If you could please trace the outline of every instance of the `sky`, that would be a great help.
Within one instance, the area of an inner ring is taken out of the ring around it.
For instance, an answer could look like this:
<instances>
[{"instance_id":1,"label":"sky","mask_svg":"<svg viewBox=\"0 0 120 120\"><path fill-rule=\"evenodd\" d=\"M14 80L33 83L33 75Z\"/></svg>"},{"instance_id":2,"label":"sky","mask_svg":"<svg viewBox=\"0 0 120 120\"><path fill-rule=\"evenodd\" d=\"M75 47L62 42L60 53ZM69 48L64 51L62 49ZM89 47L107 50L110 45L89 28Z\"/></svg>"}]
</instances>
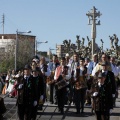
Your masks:
<instances>
[{"instance_id":1,"label":"sky","mask_svg":"<svg viewBox=\"0 0 120 120\"><path fill-rule=\"evenodd\" d=\"M2 34L3 33L2 28L2 17L3 13L5 16L4 33L7 34L16 34L16 30L20 31L21 32L25 32L30 30L33 32L28 35L31 35L36 36L36 40L40 42L48 41L48 43L44 43L40 44L37 45L37 49L40 51L47 51L50 49L48 48L54 49L56 48L56 44L62 44L65 39L69 40L70 38L72 43L76 43L76 35L80 35L80 39L85 37L85 45L87 45L87 41L86 36L89 36L90 40L91 38L91 25L88 25L88 17L86 16L86 12L91 11L94 5L102 14L101 18L96 18L101 21L101 25L97 26L97 31L96 42L100 47L101 45L100 39L103 39L104 43L104 49L109 48L110 48L110 44L109 35L111 36L116 33L119 39L120 35L120 4L120 0L0 0L0 34Z\"/></svg>"}]
</instances>

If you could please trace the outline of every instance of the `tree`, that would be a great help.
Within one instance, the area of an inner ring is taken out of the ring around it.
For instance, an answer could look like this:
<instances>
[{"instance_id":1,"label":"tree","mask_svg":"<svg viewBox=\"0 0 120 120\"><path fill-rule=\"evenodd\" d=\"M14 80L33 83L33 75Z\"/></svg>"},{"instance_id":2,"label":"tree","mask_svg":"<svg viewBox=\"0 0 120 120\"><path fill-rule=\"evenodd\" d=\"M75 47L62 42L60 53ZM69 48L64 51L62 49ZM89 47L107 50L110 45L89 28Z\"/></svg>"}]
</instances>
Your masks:
<instances>
[{"instance_id":1,"label":"tree","mask_svg":"<svg viewBox=\"0 0 120 120\"><path fill-rule=\"evenodd\" d=\"M17 53L18 53L17 57L18 55L17 60L17 67L18 69L23 68L25 64L29 64L30 63L32 58L33 58L34 54L34 42L30 41L30 38L29 40L26 36L26 38L20 38L18 44L18 50Z\"/></svg>"},{"instance_id":2,"label":"tree","mask_svg":"<svg viewBox=\"0 0 120 120\"><path fill-rule=\"evenodd\" d=\"M18 70L24 67L26 65L24 64L29 64L34 55L34 40L31 40L25 36L20 35L18 36L17 53L17 70ZM15 68L15 41L17 40L13 40L11 43L11 45L6 46L5 51L7 52L0 52L0 72L7 72L10 68L11 70Z\"/></svg>"}]
</instances>

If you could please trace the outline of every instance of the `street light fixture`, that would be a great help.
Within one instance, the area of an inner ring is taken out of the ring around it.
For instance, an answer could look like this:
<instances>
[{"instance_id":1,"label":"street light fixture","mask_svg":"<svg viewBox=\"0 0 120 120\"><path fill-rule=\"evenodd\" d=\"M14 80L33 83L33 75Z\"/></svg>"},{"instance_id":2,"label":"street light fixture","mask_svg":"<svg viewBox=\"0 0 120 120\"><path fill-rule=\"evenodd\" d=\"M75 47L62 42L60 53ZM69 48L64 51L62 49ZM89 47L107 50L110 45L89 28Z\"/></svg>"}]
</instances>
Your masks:
<instances>
[{"instance_id":1,"label":"street light fixture","mask_svg":"<svg viewBox=\"0 0 120 120\"><path fill-rule=\"evenodd\" d=\"M45 41L41 42L37 42L37 44L46 43L48 43L48 41Z\"/></svg>"},{"instance_id":2,"label":"street light fixture","mask_svg":"<svg viewBox=\"0 0 120 120\"><path fill-rule=\"evenodd\" d=\"M24 32L18 31L18 30L17 28L16 35L15 48L15 72L17 69L17 54L18 42L18 34L31 33L31 31Z\"/></svg>"},{"instance_id":3,"label":"street light fixture","mask_svg":"<svg viewBox=\"0 0 120 120\"><path fill-rule=\"evenodd\" d=\"M31 31L27 31L26 33L31 33Z\"/></svg>"},{"instance_id":4,"label":"street light fixture","mask_svg":"<svg viewBox=\"0 0 120 120\"><path fill-rule=\"evenodd\" d=\"M36 39L36 45L35 49L36 47L35 52L35 57L37 54L37 44L48 43L48 41L44 41L38 42L37 41Z\"/></svg>"}]
</instances>

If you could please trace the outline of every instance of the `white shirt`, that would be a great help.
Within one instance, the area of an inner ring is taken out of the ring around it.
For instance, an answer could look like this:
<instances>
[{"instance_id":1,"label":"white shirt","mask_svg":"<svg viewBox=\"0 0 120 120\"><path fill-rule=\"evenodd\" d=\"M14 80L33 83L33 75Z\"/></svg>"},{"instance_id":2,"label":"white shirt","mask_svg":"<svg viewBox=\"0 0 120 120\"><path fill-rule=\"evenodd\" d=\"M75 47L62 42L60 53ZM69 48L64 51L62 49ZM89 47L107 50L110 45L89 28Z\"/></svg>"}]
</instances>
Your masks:
<instances>
[{"instance_id":1,"label":"white shirt","mask_svg":"<svg viewBox=\"0 0 120 120\"><path fill-rule=\"evenodd\" d=\"M80 76L83 76L83 73L82 75L83 71L83 67L80 67ZM75 70L74 77L75 81L76 79L76 74L77 70ZM88 69L87 70L87 74L89 74Z\"/></svg>"},{"instance_id":2,"label":"white shirt","mask_svg":"<svg viewBox=\"0 0 120 120\"><path fill-rule=\"evenodd\" d=\"M98 65L99 67L99 63L97 63L97 65L93 68L92 72L92 76L96 76L95 75L97 71L96 72Z\"/></svg>"},{"instance_id":3,"label":"white shirt","mask_svg":"<svg viewBox=\"0 0 120 120\"><path fill-rule=\"evenodd\" d=\"M106 75L108 71L106 71L102 70L102 74L103 73L105 72L105 76Z\"/></svg>"},{"instance_id":4,"label":"white shirt","mask_svg":"<svg viewBox=\"0 0 120 120\"><path fill-rule=\"evenodd\" d=\"M71 71L69 67L68 69L68 73L69 74L65 75L65 79L68 80L71 78ZM56 68L54 78L54 80L57 80L57 76L56 76L58 68ZM61 73L62 75L62 71L61 69Z\"/></svg>"},{"instance_id":5,"label":"white shirt","mask_svg":"<svg viewBox=\"0 0 120 120\"><path fill-rule=\"evenodd\" d=\"M111 63L112 72L113 72L115 76L118 76L118 70L116 65Z\"/></svg>"},{"instance_id":6,"label":"white shirt","mask_svg":"<svg viewBox=\"0 0 120 120\"><path fill-rule=\"evenodd\" d=\"M120 66L117 66L118 73L118 77L120 80Z\"/></svg>"},{"instance_id":7,"label":"white shirt","mask_svg":"<svg viewBox=\"0 0 120 120\"><path fill-rule=\"evenodd\" d=\"M52 62L49 62L48 64L48 68L50 71L50 72L55 70L56 68L56 63Z\"/></svg>"},{"instance_id":8,"label":"white shirt","mask_svg":"<svg viewBox=\"0 0 120 120\"><path fill-rule=\"evenodd\" d=\"M45 76L49 77L51 73L49 68L47 68L47 72L45 72ZM41 72L43 72L43 65L40 65Z\"/></svg>"},{"instance_id":9,"label":"white shirt","mask_svg":"<svg viewBox=\"0 0 120 120\"><path fill-rule=\"evenodd\" d=\"M87 66L86 66L88 70L88 74L91 74L93 69L93 62L89 62Z\"/></svg>"},{"instance_id":10,"label":"white shirt","mask_svg":"<svg viewBox=\"0 0 120 120\"><path fill-rule=\"evenodd\" d=\"M117 70L119 74L120 71L120 66L117 66Z\"/></svg>"},{"instance_id":11,"label":"white shirt","mask_svg":"<svg viewBox=\"0 0 120 120\"><path fill-rule=\"evenodd\" d=\"M28 84L28 80L30 76L28 76L24 75L24 79L27 81Z\"/></svg>"}]
</instances>

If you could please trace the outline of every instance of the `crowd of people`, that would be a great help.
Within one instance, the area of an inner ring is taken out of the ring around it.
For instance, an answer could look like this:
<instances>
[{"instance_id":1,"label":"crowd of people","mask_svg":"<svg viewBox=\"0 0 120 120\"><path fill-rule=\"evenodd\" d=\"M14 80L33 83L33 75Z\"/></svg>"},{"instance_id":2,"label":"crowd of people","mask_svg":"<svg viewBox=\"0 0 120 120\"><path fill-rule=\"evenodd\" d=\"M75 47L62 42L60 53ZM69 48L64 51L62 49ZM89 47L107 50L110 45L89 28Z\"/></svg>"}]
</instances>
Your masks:
<instances>
[{"instance_id":1,"label":"crowd of people","mask_svg":"<svg viewBox=\"0 0 120 120\"><path fill-rule=\"evenodd\" d=\"M110 120L110 114L115 106L115 101L118 96L118 88L120 84L120 80L119 76L120 70L120 63L116 61L115 57L111 56L111 57L103 53L99 61L97 54L93 55L91 60L88 58L79 57L79 55L75 52L71 58L68 53L58 61L57 55L53 55L52 61L48 63L46 62L45 57L41 57L40 59L36 57L32 60L30 64L25 65L24 69L17 72L17 73L13 70L8 72L7 75L3 74L0 78L0 93L3 94L10 92L9 97L17 97L17 110L19 120L35 120L36 118L38 108L42 110L44 103L49 101L52 104L58 104L58 111L60 114L64 114L64 105L68 104L69 105L74 104L76 110L76 114L84 114L85 111L84 106L87 105L91 105L91 111L95 113L96 120Z\"/></svg>"}]
</instances>

